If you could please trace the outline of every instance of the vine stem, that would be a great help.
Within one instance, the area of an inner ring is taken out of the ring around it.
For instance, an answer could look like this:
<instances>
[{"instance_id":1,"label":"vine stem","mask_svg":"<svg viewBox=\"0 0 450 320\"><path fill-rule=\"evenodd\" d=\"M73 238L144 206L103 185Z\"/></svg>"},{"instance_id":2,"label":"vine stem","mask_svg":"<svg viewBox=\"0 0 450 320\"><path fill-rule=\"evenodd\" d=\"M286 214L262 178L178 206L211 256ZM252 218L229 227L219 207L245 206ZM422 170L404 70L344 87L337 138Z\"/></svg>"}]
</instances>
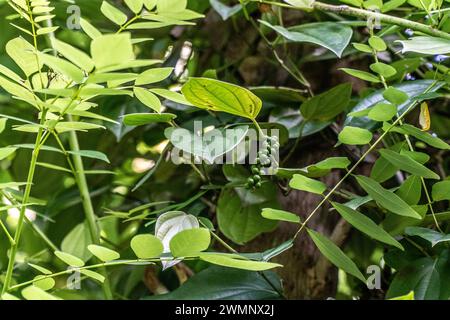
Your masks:
<instances>
[{"instance_id":1,"label":"vine stem","mask_svg":"<svg viewBox=\"0 0 450 320\"><path fill-rule=\"evenodd\" d=\"M294 236L295 240L301 232L307 225L307 224L311 219L318 211L330 198L338 189L342 184L356 169L365 159L378 145L396 125L400 123L405 116L417 105L417 101L414 101L405 111L402 115L400 115L382 135L373 143L370 147L351 168L346 174L325 196L322 200L308 216L306 220L303 223Z\"/></svg>"},{"instance_id":2,"label":"vine stem","mask_svg":"<svg viewBox=\"0 0 450 320\"><path fill-rule=\"evenodd\" d=\"M347 5L332 5L317 1L312 4L313 9L326 12L329 12L367 19L400 26L424 33L431 36L439 37L450 40L450 34L439 30L427 25L398 17L367 10L351 7ZM267 4L290 9L297 10L307 11L308 9L293 6L286 4L273 1L259 0L249 0L250 2L254 2Z\"/></svg>"}]
</instances>

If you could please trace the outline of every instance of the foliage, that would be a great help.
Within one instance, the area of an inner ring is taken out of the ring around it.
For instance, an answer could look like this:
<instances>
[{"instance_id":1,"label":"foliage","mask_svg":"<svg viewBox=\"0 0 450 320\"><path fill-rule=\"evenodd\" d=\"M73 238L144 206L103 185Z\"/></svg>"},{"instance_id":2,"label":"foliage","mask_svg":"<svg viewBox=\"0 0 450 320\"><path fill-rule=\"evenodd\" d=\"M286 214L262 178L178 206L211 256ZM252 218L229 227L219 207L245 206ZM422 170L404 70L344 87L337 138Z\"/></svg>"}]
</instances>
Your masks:
<instances>
[{"instance_id":1,"label":"foliage","mask_svg":"<svg viewBox=\"0 0 450 320\"><path fill-rule=\"evenodd\" d=\"M280 255L305 243L298 239L309 239L324 259L351 277L339 279L339 288L348 287L352 295L376 295L367 288L371 278L364 272L369 265L378 264L383 271L382 299L449 299L450 192L448 111L449 69L444 54L450 54L449 9L445 1L332 1L328 4L312 0L261 1L179 0L74 0L82 15L70 15L70 1L0 0L0 164L0 260L2 299L52 300L57 299L277 299L286 297L280 276ZM205 33L212 18L235 31L251 30L261 45L229 59L228 52L202 54L214 45ZM331 142L333 155L299 167L293 159L302 152L302 144L315 136ZM285 199L295 192L318 200L308 213L285 209ZM341 219L331 235L311 224L320 211L330 203L329 215ZM274 237L271 246L249 252L242 245L258 243L258 237L272 237L281 228L289 231L285 242ZM275 70L273 75L252 84L243 63L254 60L250 68ZM336 241L340 222L352 227L352 233L342 235L348 242ZM249 151L238 150L240 145L263 145L253 160ZM309 65L325 64L328 73L313 77ZM370 245L370 252L363 254L354 248L359 242ZM79 24L80 30L69 28L69 22ZM179 131L189 140L177 141ZM254 129L257 135L247 140L247 134ZM254 56L262 52L266 55L262 61ZM233 135L218 139L233 128ZM266 129L279 129L279 137ZM219 163L225 155L231 163ZM146 279L152 271L152 287ZM185 155L173 160L178 150ZM204 128L195 127L200 120Z\"/></svg>"}]
</instances>

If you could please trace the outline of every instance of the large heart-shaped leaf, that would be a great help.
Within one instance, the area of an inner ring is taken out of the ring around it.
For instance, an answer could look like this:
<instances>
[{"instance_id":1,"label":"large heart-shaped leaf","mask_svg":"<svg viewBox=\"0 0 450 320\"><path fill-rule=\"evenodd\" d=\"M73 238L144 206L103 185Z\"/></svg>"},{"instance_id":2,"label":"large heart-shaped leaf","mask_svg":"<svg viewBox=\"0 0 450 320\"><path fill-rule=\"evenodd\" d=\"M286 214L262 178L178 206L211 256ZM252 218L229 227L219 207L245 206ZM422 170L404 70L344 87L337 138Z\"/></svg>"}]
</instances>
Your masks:
<instances>
[{"instance_id":1,"label":"large heart-shaped leaf","mask_svg":"<svg viewBox=\"0 0 450 320\"><path fill-rule=\"evenodd\" d=\"M245 88L217 80L205 78L192 78L182 87L182 92L187 100L195 106L204 109L213 111L224 112L251 119L255 119L258 115L262 107L262 101L254 94Z\"/></svg>"}]
</instances>

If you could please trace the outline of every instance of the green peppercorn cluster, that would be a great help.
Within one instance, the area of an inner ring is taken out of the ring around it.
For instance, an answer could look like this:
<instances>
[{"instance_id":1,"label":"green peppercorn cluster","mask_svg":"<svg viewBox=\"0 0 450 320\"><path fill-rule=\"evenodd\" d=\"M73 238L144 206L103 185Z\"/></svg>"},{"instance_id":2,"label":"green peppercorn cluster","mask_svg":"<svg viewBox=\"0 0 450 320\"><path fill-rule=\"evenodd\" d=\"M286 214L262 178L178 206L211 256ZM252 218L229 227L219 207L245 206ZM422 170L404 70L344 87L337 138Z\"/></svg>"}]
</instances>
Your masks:
<instances>
[{"instance_id":1,"label":"green peppercorn cluster","mask_svg":"<svg viewBox=\"0 0 450 320\"><path fill-rule=\"evenodd\" d=\"M271 137L265 137L263 142L262 147L258 154L256 158L256 164L252 165L251 168L252 176L248 178L247 182L245 186L248 189L258 189L262 187L261 180L262 180L261 176L265 173L264 169L272 166L277 161L273 156L277 153L280 146L278 139L278 137L275 136Z\"/></svg>"}]
</instances>

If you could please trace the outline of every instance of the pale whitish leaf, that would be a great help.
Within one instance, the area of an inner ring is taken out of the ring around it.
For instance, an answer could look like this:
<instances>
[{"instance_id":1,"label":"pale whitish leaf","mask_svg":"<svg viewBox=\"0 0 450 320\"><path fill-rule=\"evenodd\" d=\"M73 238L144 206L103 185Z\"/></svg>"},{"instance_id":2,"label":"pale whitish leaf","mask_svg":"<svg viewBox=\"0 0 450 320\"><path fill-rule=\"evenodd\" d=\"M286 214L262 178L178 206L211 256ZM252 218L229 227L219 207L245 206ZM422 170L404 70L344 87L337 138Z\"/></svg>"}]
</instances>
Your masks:
<instances>
[{"instance_id":1,"label":"pale whitish leaf","mask_svg":"<svg viewBox=\"0 0 450 320\"><path fill-rule=\"evenodd\" d=\"M169 244L171 253L175 257L183 257L196 256L201 252L207 250L210 244L211 240L210 231L204 228L196 228L192 229L184 230L176 234L171 240Z\"/></svg>"},{"instance_id":2,"label":"pale whitish leaf","mask_svg":"<svg viewBox=\"0 0 450 320\"><path fill-rule=\"evenodd\" d=\"M134 93L137 99L143 103L145 105L155 111L159 113L161 111L162 105L160 99L154 94L148 90L143 88L137 87L134 88Z\"/></svg>"},{"instance_id":3,"label":"pale whitish leaf","mask_svg":"<svg viewBox=\"0 0 450 320\"><path fill-rule=\"evenodd\" d=\"M163 253L164 249L163 245L160 239L152 235L148 234L142 234L136 236L132 238L131 243L131 247L136 256L140 259L144 259L157 258Z\"/></svg>"},{"instance_id":4,"label":"pale whitish leaf","mask_svg":"<svg viewBox=\"0 0 450 320\"><path fill-rule=\"evenodd\" d=\"M1 295L1 300L8 301L12 301L21 300L15 296L8 293L3 293L5 294Z\"/></svg>"},{"instance_id":5,"label":"pale whitish leaf","mask_svg":"<svg viewBox=\"0 0 450 320\"><path fill-rule=\"evenodd\" d=\"M256 261L246 260L239 256L235 255L231 255L216 253L200 253L200 259L213 264L222 266L227 267L255 271L263 271L279 267L282 267L282 265L274 263L260 261Z\"/></svg>"},{"instance_id":6,"label":"pale whitish leaf","mask_svg":"<svg viewBox=\"0 0 450 320\"><path fill-rule=\"evenodd\" d=\"M262 102L258 97L248 90L238 86L213 79L201 78L192 78L182 87L182 92L187 100L195 106L207 110L225 112L247 118L251 119L255 119L258 115L262 107Z\"/></svg>"},{"instance_id":7,"label":"pale whitish leaf","mask_svg":"<svg viewBox=\"0 0 450 320\"><path fill-rule=\"evenodd\" d=\"M77 257L68 253L63 252L59 251L55 251L54 254L61 260L68 265L74 267L83 267L84 265L84 261Z\"/></svg>"},{"instance_id":8,"label":"pale whitish leaf","mask_svg":"<svg viewBox=\"0 0 450 320\"><path fill-rule=\"evenodd\" d=\"M101 6L101 12L110 20L118 25L122 25L126 23L127 22L127 18L126 14L121 11L110 4L106 1L103 1L102 5Z\"/></svg>"},{"instance_id":9,"label":"pale whitish leaf","mask_svg":"<svg viewBox=\"0 0 450 320\"><path fill-rule=\"evenodd\" d=\"M324 236L314 230L308 229L308 233L313 241L316 245L321 253L331 262L336 266L346 272L354 276L366 284L366 280L354 262L337 246L330 240Z\"/></svg>"},{"instance_id":10,"label":"pale whitish leaf","mask_svg":"<svg viewBox=\"0 0 450 320\"><path fill-rule=\"evenodd\" d=\"M450 53L450 40L436 37L426 36L418 36L412 38L408 40L398 40L403 46L402 53L409 52L413 52L431 55L447 54Z\"/></svg>"},{"instance_id":11,"label":"pale whitish leaf","mask_svg":"<svg viewBox=\"0 0 450 320\"><path fill-rule=\"evenodd\" d=\"M128 33L123 33L119 34L112 34L97 36L91 43L91 54L97 69L103 69L103 72L114 71L116 70L108 70L108 68L112 68L132 62L135 58L131 41L131 35Z\"/></svg>"},{"instance_id":12,"label":"pale whitish leaf","mask_svg":"<svg viewBox=\"0 0 450 320\"><path fill-rule=\"evenodd\" d=\"M364 176L356 176L356 178L361 187L380 205L391 212L401 216L405 216L417 219L422 219L422 217L412 208L403 200L398 196L392 192L388 190L383 188L379 183L374 180Z\"/></svg>"},{"instance_id":13,"label":"pale whitish leaf","mask_svg":"<svg viewBox=\"0 0 450 320\"><path fill-rule=\"evenodd\" d=\"M101 246L92 244L87 247L90 252L99 259L104 262L106 262L116 260L120 258L120 254L117 252L108 248Z\"/></svg>"},{"instance_id":14,"label":"pale whitish leaf","mask_svg":"<svg viewBox=\"0 0 450 320\"><path fill-rule=\"evenodd\" d=\"M162 214L158 218L155 227L155 236L163 242L164 253L170 253L170 242L174 236L184 230L186 230L200 227L198 220L195 216L186 214L186 213L179 211L173 211ZM168 268L178 263L180 261L176 260L174 261L166 262L162 261L164 268Z\"/></svg>"},{"instance_id":15,"label":"pale whitish leaf","mask_svg":"<svg viewBox=\"0 0 450 320\"><path fill-rule=\"evenodd\" d=\"M228 6L224 4L219 0L209 0L210 3L212 8L221 16L224 21L228 20L228 19L236 14L242 10L242 6L241 4L237 4L232 6Z\"/></svg>"},{"instance_id":16,"label":"pale whitish leaf","mask_svg":"<svg viewBox=\"0 0 450 320\"><path fill-rule=\"evenodd\" d=\"M91 72L94 67L94 63L88 55L82 51L70 45L59 40L55 39L53 43L56 50L66 58L73 63L87 72Z\"/></svg>"},{"instance_id":17,"label":"pale whitish leaf","mask_svg":"<svg viewBox=\"0 0 450 320\"><path fill-rule=\"evenodd\" d=\"M345 49L350 42L353 32L351 28L342 24L327 22L323 22L301 25L287 29L281 26L274 26L267 22L260 19L260 23L272 29L289 41L298 42L304 42L316 44L333 52L336 56L341 57Z\"/></svg>"}]
</instances>

